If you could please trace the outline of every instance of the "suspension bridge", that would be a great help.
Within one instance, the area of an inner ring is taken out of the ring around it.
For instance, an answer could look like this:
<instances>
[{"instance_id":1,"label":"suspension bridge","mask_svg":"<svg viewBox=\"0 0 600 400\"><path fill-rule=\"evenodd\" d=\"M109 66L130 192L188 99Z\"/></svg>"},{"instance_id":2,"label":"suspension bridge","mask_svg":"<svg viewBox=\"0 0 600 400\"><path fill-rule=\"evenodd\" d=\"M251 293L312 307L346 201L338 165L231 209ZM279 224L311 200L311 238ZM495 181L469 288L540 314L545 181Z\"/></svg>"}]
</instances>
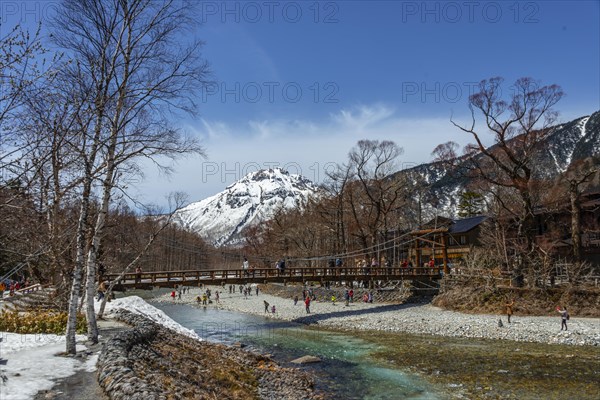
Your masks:
<instances>
[{"instance_id":1,"label":"suspension bridge","mask_svg":"<svg viewBox=\"0 0 600 400\"><path fill-rule=\"evenodd\" d=\"M273 268L255 269L202 270L168 271L116 274L107 274L102 277L103 280L111 282L117 280L114 290L123 290L135 288L144 289L155 287L171 288L181 285L186 286L207 285L267 283L295 283L318 282L323 284L327 282L345 282L349 283L358 282L391 281L419 281L424 283L436 281L441 278L441 268L418 267L414 268L392 267L336 267L330 268L308 267L288 267L283 270L278 270Z\"/></svg>"}]
</instances>

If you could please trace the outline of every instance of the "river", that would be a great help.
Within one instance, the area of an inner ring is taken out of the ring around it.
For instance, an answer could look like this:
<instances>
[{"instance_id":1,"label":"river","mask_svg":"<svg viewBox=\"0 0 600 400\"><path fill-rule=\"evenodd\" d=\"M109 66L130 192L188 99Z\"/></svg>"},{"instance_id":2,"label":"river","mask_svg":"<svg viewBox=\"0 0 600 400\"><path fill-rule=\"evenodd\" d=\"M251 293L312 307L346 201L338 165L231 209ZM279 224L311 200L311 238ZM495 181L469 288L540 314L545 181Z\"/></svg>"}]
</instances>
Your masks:
<instances>
[{"instance_id":1,"label":"river","mask_svg":"<svg viewBox=\"0 0 600 400\"><path fill-rule=\"evenodd\" d=\"M306 327L302 325L251 315L189 305L156 303L154 304L183 326L193 329L202 337L211 341L231 344L240 342L257 351L271 354L275 360L284 365L299 356L312 355L321 358L323 362L302 366L315 372L317 388L331 393L331 398L358 399L452 399L457 398L480 399L524 399L559 398L600 399L600 349L594 347L550 345L494 340L481 340L370 332L343 333Z\"/></svg>"},{"instance_id":2,"label":"river","mask_svg":"<svg viewBox=\"0 0 600 400\"><path fill-rule=\"evenodd\" d=\"M337 398L381 400L386 399L447 399L436 387L417 375L394 368L387 367L370 359L369 355L381 350L379 346L359 338L335 332L315 330L297 324L227 311L175 304L157 303L155 305L180 324L194 330L203 338L212 341L231 344L240 342L262 353L270 353L280 364L286 364L296 358L306 355L312 355L321 358L322 362L302 367L312 369L318 378L316 387L327 391Z\"/></svg>"}]
</instances>

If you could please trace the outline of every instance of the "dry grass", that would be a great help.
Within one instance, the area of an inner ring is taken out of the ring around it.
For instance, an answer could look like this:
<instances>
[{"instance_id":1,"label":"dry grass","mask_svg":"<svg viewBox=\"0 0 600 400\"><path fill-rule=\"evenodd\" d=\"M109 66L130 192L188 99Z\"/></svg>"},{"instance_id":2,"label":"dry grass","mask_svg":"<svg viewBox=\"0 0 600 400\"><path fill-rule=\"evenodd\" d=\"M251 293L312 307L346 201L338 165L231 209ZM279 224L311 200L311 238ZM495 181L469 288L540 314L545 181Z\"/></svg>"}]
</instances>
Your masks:
<instances>
[{"instance_id":1,"label":"dry grass","mask_svg":"<svg viewBox=\"0 0 600 400\"><path fill-rule=\"evenodd\" d=\"M515 298L514 313L522 315L554 315L556 306L568 307L570 314L582 317L600 317L600 289L584 290L577 290L570 288L535 289L503 287L483 287L464 284L455 286L434 298L433 304L443 308L470 313L496 313L501 314L505 313L506 303Z\"/></svg>"},{"instance_id":2,"label":"dry grass","mask_svg":"<svg viewBox=\"0 0 600 400\"><path fill-rule=\"evenodd\" d=\"M66 332L67 318L68 316L66 312L50 311L30 311L26 312L10 311L3 310L0 314L0 331L12 332L26 334L44 333L45 334L63 334ZM77 333L83 333L87 330L85 317L82 313L77 316Z\"/></svg>"}]
</instances>

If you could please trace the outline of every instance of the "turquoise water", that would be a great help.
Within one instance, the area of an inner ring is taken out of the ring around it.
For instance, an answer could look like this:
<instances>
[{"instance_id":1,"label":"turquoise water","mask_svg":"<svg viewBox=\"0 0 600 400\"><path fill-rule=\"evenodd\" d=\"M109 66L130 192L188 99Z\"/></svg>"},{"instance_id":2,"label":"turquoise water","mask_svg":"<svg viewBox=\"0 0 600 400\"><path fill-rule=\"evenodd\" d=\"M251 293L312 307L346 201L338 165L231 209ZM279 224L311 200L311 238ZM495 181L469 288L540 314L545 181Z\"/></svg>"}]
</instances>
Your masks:
<instances>
[{"instance_id":1,"label":"turquoise water","mask_svg":"<svg viewBox=\"0 0 600 400\"><path fill-rule=\"evenodd\" d=\"M322 389L333 394L332 398L381 400L414 399L442 399L446 397L433 386L417 375L398 369L393 369L376 363L370 359L369 354L379 349L375 345L350 335L309 329L301 325L249 315L221 310L198 308L193 306L159 303L153 305L162 310L173 319L184 326L194 330L202 337L211 341L229 344L240 342L263 353L271 354L274 359L284 365L296 358L306 355L318 356L323 362L301 366L314 372L317 378L316 389Z\"/></svg>"}]
</instances>

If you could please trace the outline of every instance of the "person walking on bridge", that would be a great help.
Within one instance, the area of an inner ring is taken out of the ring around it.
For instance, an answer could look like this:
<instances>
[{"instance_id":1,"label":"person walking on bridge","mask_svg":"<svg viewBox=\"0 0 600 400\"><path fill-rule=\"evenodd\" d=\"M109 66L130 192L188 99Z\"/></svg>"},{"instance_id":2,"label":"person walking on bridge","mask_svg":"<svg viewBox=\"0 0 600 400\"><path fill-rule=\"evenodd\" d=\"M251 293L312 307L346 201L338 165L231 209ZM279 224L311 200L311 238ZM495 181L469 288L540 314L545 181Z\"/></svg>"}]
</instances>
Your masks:
<instances>
[{"instance_id":1,"label":"person walking on bridge","mask_svg":"<svg viewBox=\"0 0 600 400\"><path fill-rule=\"evenodd\" d=\"M138 266L136 269L136 271L135 284L140 283L141 283L142 270L141 267Z\"/></svg>"},{"instance_id":2,"label":"person walking on bridge","mask_svg":"<svg viewBox=\"0 0 600 400\"><path fill-rule=\"evenodd\" d=\"M247 258L248 257L244 257L244 260L242 266L243 272L245 277L249 275L249 262Z\"/></svg>"},{"instance_id":3,"label":"person walking on bridge","mask_svg":"<svg viewBox=\"0 0 600 400\"><path fill-rule=\"evenodd\" d=\"M284 258L283 257L280 261L280 271L283 276L285 273L286 263Z\"/></svg>"}]
</instances>

